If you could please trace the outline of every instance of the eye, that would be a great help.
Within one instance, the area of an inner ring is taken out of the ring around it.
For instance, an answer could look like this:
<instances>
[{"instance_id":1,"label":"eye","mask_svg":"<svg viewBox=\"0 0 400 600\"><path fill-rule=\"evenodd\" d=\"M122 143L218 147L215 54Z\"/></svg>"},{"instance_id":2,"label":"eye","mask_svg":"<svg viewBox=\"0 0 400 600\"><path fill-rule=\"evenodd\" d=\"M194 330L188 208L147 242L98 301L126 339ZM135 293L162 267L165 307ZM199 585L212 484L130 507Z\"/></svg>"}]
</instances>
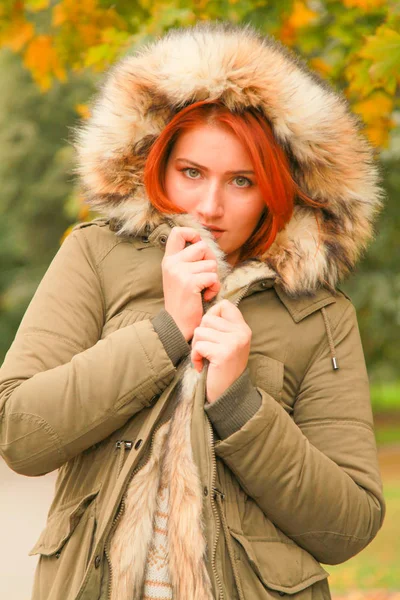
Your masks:
<instances>
[{"instance_id":1,"label":"eye","mask_svg":"<svg viewBox=\"0 0 400 600\"><path fill-rule=\"evenodd\" d=\"M253 185L252 181L247 178L243 176L239 176L234 179L236 182L237 187L241 187L242 188L246 187L250 187Z\"/></svg>"},{"instance_id":2,"label":"eye","mask_svg":"<svg viewBox=\"0 0 400 600\"><path fill-rule=\"evenodd\" d=\"M186 168L182 169L182 172L185 173L186 176L191 179L195 179L199 178L197 176L200 174L198 170L199 169L187 167L189 168Z\"/></svg>"}]
</instances>

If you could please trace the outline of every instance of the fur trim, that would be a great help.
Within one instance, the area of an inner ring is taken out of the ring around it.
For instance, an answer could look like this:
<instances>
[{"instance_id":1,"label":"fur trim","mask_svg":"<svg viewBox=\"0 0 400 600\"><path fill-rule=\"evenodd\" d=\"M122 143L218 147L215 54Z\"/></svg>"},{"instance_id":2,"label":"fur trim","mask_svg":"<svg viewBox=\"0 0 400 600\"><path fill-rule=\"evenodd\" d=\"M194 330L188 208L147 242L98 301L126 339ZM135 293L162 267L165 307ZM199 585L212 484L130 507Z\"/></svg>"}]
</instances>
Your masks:
<instances>
[{"instance_id":1,"label":"fur trim","mask_svg":"<svg viewBox=\"0 0 400 600\"><path fill-rule=\"evenodd\" d=\"M123 221L122 233L135 234L169 219L166 215L160 215L151 207L143 189L143 168L151 144L176 112L186 105L202 99L220 99L233 111L253 107L261 111L272 126L275 136L290 158L293 176L306 193L323 203L323 209L310 209L297 204L292 220L262 259L274 271L288 294L310 293L323 284L332 287L351 269L372 236L372 222L380 207L382 195L377 169L371 148L359 132L360 121L350 113L346 100L313 73L297 58L271 37L263 37L249 26L242 27L218 23L201 23L192 28L171 30L161 39L122 59L111 71L93 107L92 117L77 133L76 142L79 158L79 171L89 202L96 211Z\"/></svg>"},{"instance_id":2,"label":"fur trim","mask_svg":"<svg viewBox=\"0 0 400 600\"><path fill-rule=\"evenodd\" d=\"M146 561L152 539L158 488L161 481L165 482L169 489L168 539L169 565L174 599L213 600L211 584L205 564L206 546L202 522L202 493L198 471L192 456L190 430L194 396L199 375L188 363L184 375L178 403L173 416L170 421L161 426L154 437L152 453L148 462L135 476L130 483L124 500L125 508L117 527L112 536L110 547L110 557L114 575L112 583L112 600L141 599L146 567Z\"/></svg>"},{"instance_id":3,"label":"fur trim","mask_svg":"<svg viewBox=\"0 0 400 600\"><path fill-rule=\"evenodd\" d=\"M159 429L154 438L153 449L149 462L135 475L130 484L124 500L125 507L116 529L111 538L110 551L110 558L113 572L112 589L112 600L140 599L145 572L146 561L153 533L153 520L156 507L157 494L161 475L161 467L162 451L170 425L170 420Z\"/></svg>"},{"instance_id":4,"label":"fur trim","mask_svg":"<svg viewBox=\"0 0 400 600\"><path fill-rule=\"evenodd\" d=\"M172 422L165 453L165 462L169 484L169 498L170 506L168 522L168 528L170 569L173 587L173 597L179 599L212 600L211 584L205 564L206 544L203 532L202 519L202 508L203 498L198 471L192 455L190 431L194 397L198 379L198 374L189 364L184 374L181 395L181 401L176 410Z\"/></svg>"}]
</instances>

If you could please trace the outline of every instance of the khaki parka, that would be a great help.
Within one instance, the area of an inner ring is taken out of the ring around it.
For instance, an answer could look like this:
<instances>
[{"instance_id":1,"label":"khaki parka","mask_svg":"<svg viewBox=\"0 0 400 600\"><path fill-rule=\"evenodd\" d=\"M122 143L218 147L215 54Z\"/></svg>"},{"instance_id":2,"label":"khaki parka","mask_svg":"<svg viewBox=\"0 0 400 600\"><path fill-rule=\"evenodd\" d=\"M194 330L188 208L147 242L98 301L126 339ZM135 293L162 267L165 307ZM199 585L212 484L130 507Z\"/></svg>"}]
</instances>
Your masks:
<instances>
[{"instance_id":1,"label":"khaki parka","mask_svg":"<svg viewBox=\"0 0 400 600\"><path fill-rule=\"evenodd\" d=\"M89 202L105 215L75 227L54 257L25 314L0 371L0 452L12 470L35 477L58 469L56 489L46 526L31 553L39 556L32 600L108 600L116 583L110 556L110 540L124 514L126 492L151 463L158 432L184 406L188 407L181 440L186 463L171 451L165 461L176 467L187 492L178 516L171 507L170 522L190 534L191 556L172 572L176 600L272 599L287 595L296 600L329 599L328 572L319 564L339 564L364 549L381 527L385 510L374 435L368 381L355 312L350 300L337 287L337 280L348 272L371 236L371 224L381 197L371 152L343 100L270 39L263 39L250 29L217 24L174 31L135 55L124 58L112 71L93 109L93 116L77 138L81 175ZM189 215L163 215L151 208L141 184L144 160L153 139L180 106L207 97L220 99L232 109L256 107L272 123L276 137L291 157L294 176L309 194L323 202L323 209L311 209L298 204L291 220L265 255L230 268L209 233ZM161 263L172 226L195 226L218 255L222 287L216 301L226 297L238 306L253 333L247 370L212 406L205 402L206 367L199 376L190 367L189 346L164 308Z\"/></svg>"}]
</instances>

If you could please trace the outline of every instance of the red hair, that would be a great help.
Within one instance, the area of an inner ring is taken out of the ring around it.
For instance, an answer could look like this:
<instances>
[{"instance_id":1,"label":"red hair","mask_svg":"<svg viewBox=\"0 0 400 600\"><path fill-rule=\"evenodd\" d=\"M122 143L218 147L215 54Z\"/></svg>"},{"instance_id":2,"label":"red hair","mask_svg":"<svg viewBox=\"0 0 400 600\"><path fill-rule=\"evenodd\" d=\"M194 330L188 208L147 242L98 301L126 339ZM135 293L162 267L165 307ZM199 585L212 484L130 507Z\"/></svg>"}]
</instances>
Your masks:
<instances>
[{"instance_id":1,"label":"red hair","mask_svg":"<svg viewBox=\"0 0 400 600\"><path fill-rule=\"evenodd\" d=\"M233 113L224 105L217 101L200 101L186 107L177 113L162 131L152 146L145 164L144 182L149 199L153 206L161 212L169 214L184 213L184 210L174 205L167 197L165 191L165 173L167 162L173 146L181 132L189 130L204 124L215 124L223 126L233 132L248 152L253 166L257 183L261 191L267 210L263 215L253 233L242 248L241 259L259 256L271 246L278 232L284 228L292 216L295 197L299 197L310 206L318 205L303 192L293 179L290 171L288 158L282 148L277 144L269 124L256 110L248 109L241 113Z\"/></svg>"}]
</instances>

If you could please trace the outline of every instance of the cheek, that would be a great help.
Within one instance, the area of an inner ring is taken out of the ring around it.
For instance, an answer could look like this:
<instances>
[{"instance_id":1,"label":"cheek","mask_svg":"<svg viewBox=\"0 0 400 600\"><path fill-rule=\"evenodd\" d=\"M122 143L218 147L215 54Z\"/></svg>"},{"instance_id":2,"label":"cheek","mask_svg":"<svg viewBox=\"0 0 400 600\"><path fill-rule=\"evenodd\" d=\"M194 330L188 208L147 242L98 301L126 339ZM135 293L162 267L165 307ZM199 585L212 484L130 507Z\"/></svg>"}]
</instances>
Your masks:
<instances>
[{"instance_id":1,"label":"cheek","mask_svg":"<svg viewBox=\"0 0 400 600\"><path fill-rule=\"evenodd\" d=\"M177 173L168 174L167 172L165 180L165 189L168 199L180 208L181 208L188 212L193 209L196 203L193 190L189 190L184 181Z\"/></svg>"},{"instance_id":2,"label":"cheek","mask_svg":"<svg viewBox=\"0 0 400 600\"><path fill-rule=\"evenodd\" d=\"M237 203L235 209L234 222L241 224L241 230L246 235L252 232L256 226L260 218L265 205L262 200L252 198L248 201L243 203Z\"/></svg>"}]
</instances>

